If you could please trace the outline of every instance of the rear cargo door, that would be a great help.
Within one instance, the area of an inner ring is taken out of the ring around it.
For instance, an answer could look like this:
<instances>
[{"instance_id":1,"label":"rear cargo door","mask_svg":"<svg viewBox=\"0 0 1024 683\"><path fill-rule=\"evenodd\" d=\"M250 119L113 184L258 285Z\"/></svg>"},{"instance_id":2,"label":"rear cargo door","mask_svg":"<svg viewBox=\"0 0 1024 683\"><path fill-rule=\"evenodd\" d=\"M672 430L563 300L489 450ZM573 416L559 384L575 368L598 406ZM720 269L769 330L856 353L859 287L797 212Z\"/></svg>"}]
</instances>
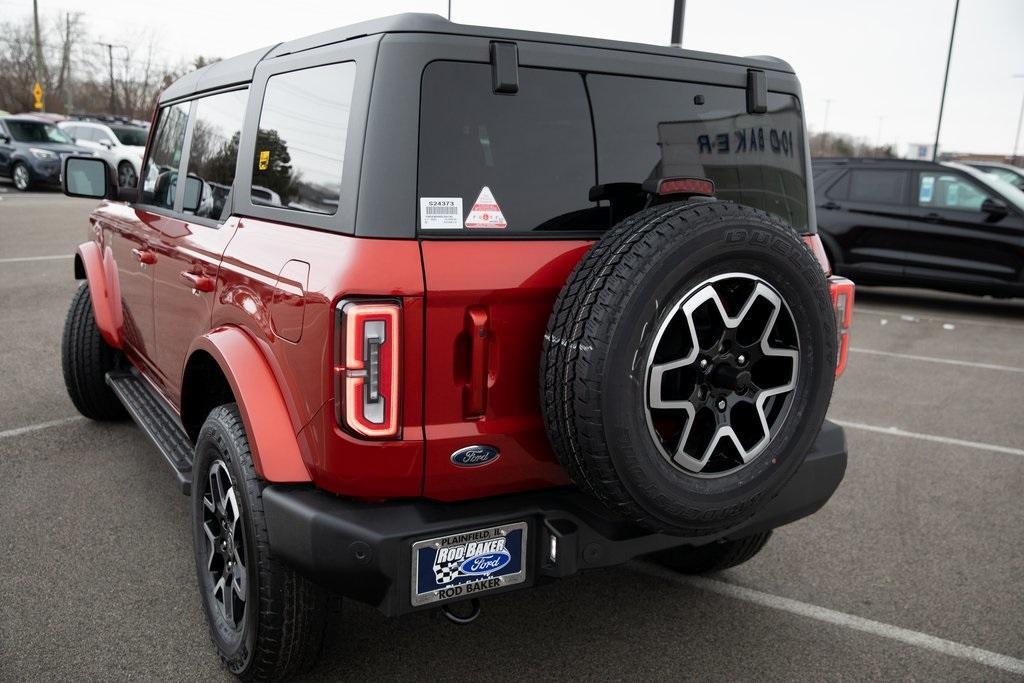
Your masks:
<instances>
[{"instance_id":1,"label":"rear cargo door","mask_svg":"<svg viewBox=\"0 0 1024 683\"><path fill-rule=\"evenodd\" d=\"M539 403L538 372L544 331L554 299L573 267L608 223L607 211L588 199L596 178L592 127L583 76L579 72L529 68L518 68L518 93L495 92L490 64L440 61L429 64L423 73L418 188L418 222L426 280L425 416L426 434L425 496L443 499L456 499L566 483L565 475L554 460L544 432ZM485 455L452 456L471 446L496 447L499 456Z\"/></svg>"}]
</instances>

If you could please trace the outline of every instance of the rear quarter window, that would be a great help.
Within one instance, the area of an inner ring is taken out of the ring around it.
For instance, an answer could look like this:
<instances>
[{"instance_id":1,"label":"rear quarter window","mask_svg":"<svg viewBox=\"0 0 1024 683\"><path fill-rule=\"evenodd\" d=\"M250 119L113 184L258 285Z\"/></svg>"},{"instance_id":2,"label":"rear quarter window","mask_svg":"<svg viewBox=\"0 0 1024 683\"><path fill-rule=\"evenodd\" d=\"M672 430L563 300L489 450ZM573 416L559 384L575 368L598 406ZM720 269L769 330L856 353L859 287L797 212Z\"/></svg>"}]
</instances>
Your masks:
<instances>
[{"instance_id":1,"label":"rear quarter window","mask_svg":"<svg viewBox=\"0 0 1024 683\"><path fill-rule=\"evenodd\" d=\"M277 74L268 79L259 121L253 166L251 199L253 203L319 214L334 214L338 212L350 112L356 73L355 62L344 62Z\"/></svg>"}]
</instances>

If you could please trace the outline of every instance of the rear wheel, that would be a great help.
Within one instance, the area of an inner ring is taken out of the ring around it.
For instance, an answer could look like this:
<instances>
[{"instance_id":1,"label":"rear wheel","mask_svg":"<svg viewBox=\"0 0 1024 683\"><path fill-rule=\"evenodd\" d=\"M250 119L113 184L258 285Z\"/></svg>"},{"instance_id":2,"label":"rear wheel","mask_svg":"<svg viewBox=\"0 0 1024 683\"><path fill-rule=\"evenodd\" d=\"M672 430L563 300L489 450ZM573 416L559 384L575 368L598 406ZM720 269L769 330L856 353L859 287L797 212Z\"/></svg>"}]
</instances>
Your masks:
<instances>
[{"instance_id":1,"label":"rear wheel","mask_svg":"<svg viewBox=\"0 0 1024 683\"><path fill-rule=\"evenodd\" d=\"M16 189L23 192L29 190L32 182L30 172L25 164L21 162L16 162L12 170L12 177L13 183Z\"/></svg>"},{"instance_id":2,"label":"rear wheel","mask_svg":"<svg viewBox=\"0 0 1024 683\"><path fill-rule=\"evenodd\" d=\"M74 296L66 318L62 338L62 369L67 392L76 409L85 417L100 421L123 419L127 414L120 401L106 382L106 374L121 367L123 363L121 354L104 341L95 320L89 287L83 282Z\"/></svg>"},{"instance_id":3,"label":"rear wheel","mask_svg":"<svg viewBox=\"0 0 1024 683\"><path fill-rule=\"evenodd\" d=\"M232 673L249 680L276 680L296 674L313 665L320 651L326 623L328 594L272 556L262 506L262 483L256 475L245 430L236 404L217 406L207 418L197 439L192 498L194 551L199 588L212 639L221 658Z\"/></svg>"},{"instance_id":4,"label":"rear wheel","mask_svg":"<svg viewBox=\"0 0 1024 683\"><path fill-rule=\"evenodd\" d=\"M721 541L698 547L682 546L659 552L648 557L652 561L685 574L702 574L720 571L743 564L758 554L767 542L771 535L770 531L735 540Z\"/></svg>"}]
</instances>

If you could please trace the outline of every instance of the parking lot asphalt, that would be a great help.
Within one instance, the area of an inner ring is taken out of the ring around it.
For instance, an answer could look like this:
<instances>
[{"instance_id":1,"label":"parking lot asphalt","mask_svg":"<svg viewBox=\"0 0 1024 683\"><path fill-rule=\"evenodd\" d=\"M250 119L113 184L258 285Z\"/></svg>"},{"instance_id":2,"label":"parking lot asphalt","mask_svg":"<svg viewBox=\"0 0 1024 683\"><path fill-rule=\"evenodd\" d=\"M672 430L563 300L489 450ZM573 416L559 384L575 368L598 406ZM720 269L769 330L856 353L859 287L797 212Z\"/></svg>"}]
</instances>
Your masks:
<instances>
[{"instance_id":1,"label":"parking lot asphalt","mask_svg":"<svg viewBox=\"0 0 1024 683\"><path fill-rule=\"evenodd\" d=\"M1024 303L910 290L858 289L849 368L837 385L829 415L847 426L851 462L844 482L828 506L811 517L779 530L759 557L740 567L696 581L639 562L485 600L482 618L469 627L456 627L428 613L387 620L371 609L349 603L331 625L323 660L311 679L533 678L538 679L833 679L1018 680L1024 671ZM17 194L0 183L0 534L0 679L226 679L207 637L195 583L186 498L178 493L169 470L141 432L130 424L98 425L78 418L64 392L59 359L60 327L75 284L68 256L86 234L89 203L50 193Z\"/></svg>"}]
</instances>

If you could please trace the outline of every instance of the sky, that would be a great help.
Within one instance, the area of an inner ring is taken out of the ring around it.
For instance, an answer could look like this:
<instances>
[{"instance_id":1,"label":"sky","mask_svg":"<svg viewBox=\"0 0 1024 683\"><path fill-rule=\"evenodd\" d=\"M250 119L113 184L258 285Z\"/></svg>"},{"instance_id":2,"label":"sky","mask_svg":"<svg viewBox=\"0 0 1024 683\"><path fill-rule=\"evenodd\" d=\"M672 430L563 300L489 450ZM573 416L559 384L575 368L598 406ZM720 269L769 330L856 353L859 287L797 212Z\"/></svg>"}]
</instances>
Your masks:
<instances>
[{"instance_id":1,"label":"sky","mask_svg":"<svg viewBox=\"0 0 1024 683\"><path fill-rule=\"evenodd\" d=\"M687 0L683 46L695 50L738 55L769 54L792 63L802 83L808 128L853 134L876 144L930 143L934 137L955 0ZM39 0L41 15L48 17L79 11L96 38L119 43L153 37L161 59L171 64L199 55L222 58L341 25L385 15L411 11L447 14L447 1L384 0L357 2L342 0L289 0L285 3L262 0L176 0L172 3L147 0ZM946 151L1010 154L1024 97L1024 0L961 0L940 145ZM658 44L669 43L672 0L635 0L603 3L557 0L451 0L453 22L563 33ZM30 15L31 0L0 0L0 20Z\"/></svg>"}]
</instances>

